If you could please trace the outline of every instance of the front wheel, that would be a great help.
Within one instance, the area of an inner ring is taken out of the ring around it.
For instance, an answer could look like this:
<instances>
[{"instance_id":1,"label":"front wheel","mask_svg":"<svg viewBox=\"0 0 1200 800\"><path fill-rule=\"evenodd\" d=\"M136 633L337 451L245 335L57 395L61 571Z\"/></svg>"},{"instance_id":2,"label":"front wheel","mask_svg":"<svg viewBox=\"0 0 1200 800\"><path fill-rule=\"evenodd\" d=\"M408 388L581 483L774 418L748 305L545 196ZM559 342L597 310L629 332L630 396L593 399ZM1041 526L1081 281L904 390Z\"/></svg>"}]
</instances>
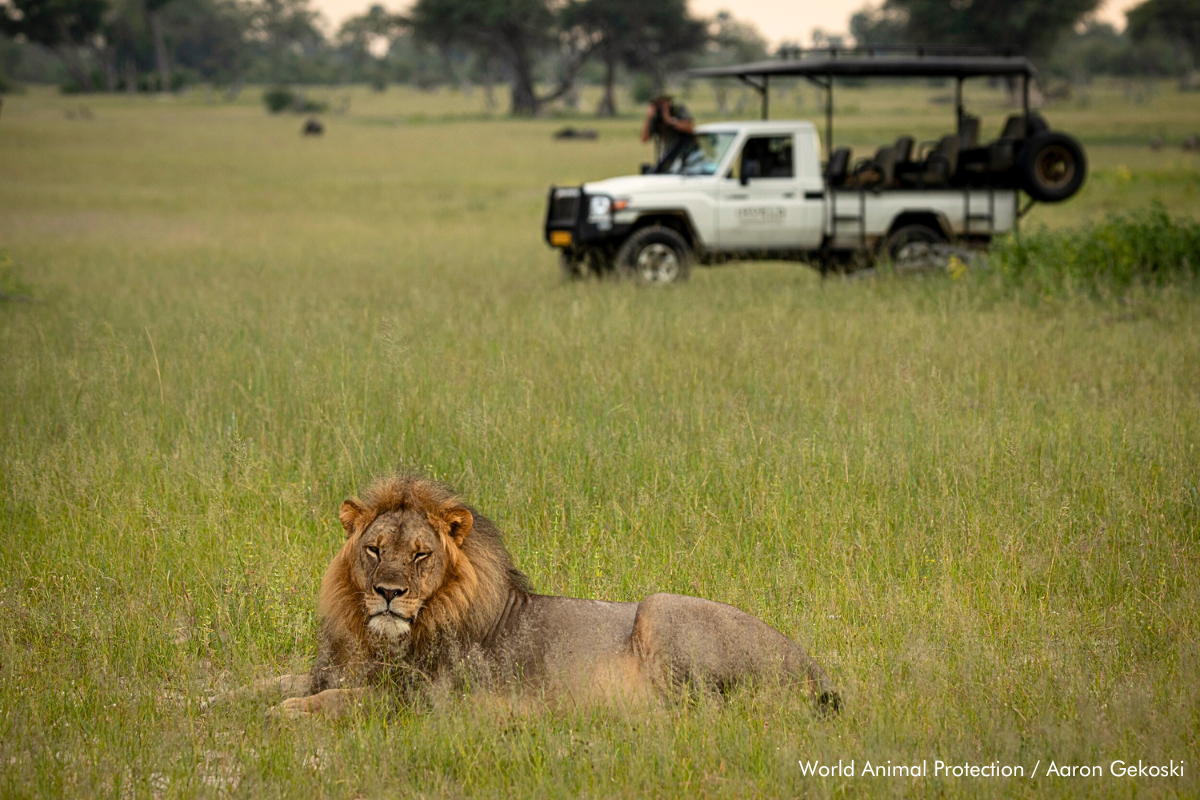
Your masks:
<instances>
[{"instance_id":1,"label":"front wheel","mask_svg":"<svg viewBox=\"0 0 1200 800\"><path fill-rule=\"evenodd\" d=\"M691 249L686 239L675 230L663 226L653 225L634 232L620 248L615 259L617 267L622 273L644 284L659 285L686 280L689 274L693 258Z\"/></svg>"}]
</instances>

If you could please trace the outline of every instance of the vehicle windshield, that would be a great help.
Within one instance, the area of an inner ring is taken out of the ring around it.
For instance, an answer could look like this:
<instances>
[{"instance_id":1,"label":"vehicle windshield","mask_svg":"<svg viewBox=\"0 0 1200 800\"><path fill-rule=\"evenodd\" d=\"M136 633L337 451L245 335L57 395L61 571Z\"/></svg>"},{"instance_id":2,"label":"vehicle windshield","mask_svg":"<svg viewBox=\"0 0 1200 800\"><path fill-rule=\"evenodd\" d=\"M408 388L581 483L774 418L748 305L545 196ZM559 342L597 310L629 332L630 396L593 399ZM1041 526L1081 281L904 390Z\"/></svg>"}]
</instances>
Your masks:
<instances>
[{"instance_id":1,"label":"vehicle windshield","mask_svg":"<svg viewBox=\"0 0 1200 800\"><path fill-rule=\"evenodd\" d=\"M714 175L722 159L736 137L735 132L707 132L696 134L685 143L682 149L671 161L660 166L658 172L662 174L687 175Z\"/></svg>"}]
</instances>

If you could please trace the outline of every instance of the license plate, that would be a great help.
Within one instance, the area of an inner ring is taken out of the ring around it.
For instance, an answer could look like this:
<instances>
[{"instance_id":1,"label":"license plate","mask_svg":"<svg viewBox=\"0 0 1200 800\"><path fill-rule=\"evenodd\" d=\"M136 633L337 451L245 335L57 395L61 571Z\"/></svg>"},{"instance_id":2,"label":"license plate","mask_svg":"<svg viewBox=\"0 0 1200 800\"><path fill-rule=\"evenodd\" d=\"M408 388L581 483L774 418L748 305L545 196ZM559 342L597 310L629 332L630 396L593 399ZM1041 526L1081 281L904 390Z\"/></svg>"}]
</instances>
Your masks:
<instances>
[{"instance_id":1,"label":"license plate","mask_svg":"<svg viewBox=\"0 0 1200 800\"><path fill-rule=\"evenodd\" d=\"M572 245L572 233L569 231L552 231L550 234L550 245L559 247L568 246Z\"/></svg>"}]
</instances>

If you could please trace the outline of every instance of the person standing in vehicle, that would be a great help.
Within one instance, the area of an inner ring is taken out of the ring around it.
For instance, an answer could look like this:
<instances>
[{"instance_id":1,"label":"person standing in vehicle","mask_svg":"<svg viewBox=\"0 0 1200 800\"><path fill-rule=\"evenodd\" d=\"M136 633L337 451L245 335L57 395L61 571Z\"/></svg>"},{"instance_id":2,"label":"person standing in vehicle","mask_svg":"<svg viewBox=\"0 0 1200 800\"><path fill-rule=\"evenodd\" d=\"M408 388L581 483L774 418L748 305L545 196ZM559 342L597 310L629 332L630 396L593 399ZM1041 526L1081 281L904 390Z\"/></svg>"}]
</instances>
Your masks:
<instances>
[{"instance_id":1,"label":"person standing in vehicle","mask_svg":"<svg viewBox=\"0 0 1200 800\"><path fill-rule=\"evenodd\" d=\"M670 95L664 94L651 99L640 136L641 142L646 143L651 137L655 139L656 155L655 166L671 160L694 133L696 123L684 105L673 103L673 99Z\"/></svg>"}]
</instances>

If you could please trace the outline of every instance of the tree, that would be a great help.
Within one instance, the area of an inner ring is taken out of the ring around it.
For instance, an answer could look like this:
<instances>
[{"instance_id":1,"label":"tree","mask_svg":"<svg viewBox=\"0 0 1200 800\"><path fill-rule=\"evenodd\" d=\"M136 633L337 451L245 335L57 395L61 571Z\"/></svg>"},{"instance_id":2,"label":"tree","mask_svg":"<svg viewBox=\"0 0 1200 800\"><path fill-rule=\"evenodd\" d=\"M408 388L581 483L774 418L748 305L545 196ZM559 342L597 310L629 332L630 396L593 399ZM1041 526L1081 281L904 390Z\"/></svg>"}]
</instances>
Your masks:
<instances>
[{"instance_id":1,"label":"tree","mask_svg":"<svg viewBox=\"0 0 1200 800\"><path fill-rule=\"evenodd\" d=\"M175 0L163 11L164 25L171 36L173 62L178 66L195 72L202 78L219 85L229 85L235 93L250 66L251 56L250 48L244 37L249 26L251 9L236 0Z\"/></svg>"},{"instance_id":2,"label":"tree","mask_svg":"<svg viewBox=\"0 0 1200 800\"><path fill-rule=\"evenodd\" d=\"M507 68L512 78L511 111L514 115L534 115L544 105L567 94L573 87L575 76L594 43L583 32L575 29L561 30L557 27L558 15L545 0L418 0L412 9L409 21L417 38L443 48L455 43L465 45L484 56L498 58ZM558 49L562 64L556 88L545 95L537 94L535 72L538 54L551 49Z\"/></svg>"},{"instance_id":3,"label":"tree","mask_svg":"<svg viewBox=\"0 0 1200 800\"><path fill-rule=\"evenodd\" d=\"M685 0L660 0L646 5L644 21L638 36L638 48L630 54L630 66L648 74L653 81L655 93L664 91L667 73L685 66L688 58L703 49L708 40L707 23L688 14Z\"/></svg>"},{"instance_id":4,"label":"tree","mask_svg":"<svg viewBox=\"0 0 1200 800\"><path fill-rule=\"evenodd\" d=\"M662 90L666 72L680 64L682 58L701 49L708 40L707 22L690 17L684 0L660 0L656 2L641 0L585 0L565 6L562 16L565 28L576 27L590 37L605 67L604 94L597 113L602 116L616 115L615 92L616 70L620 64L642 71L650 76L656 92Z\"/></svg>"},{"instance_id":5,"label":"tree","mask_svg":"<svg viewBox=\"0 0 1200 800\"><path fill-rule=\"evenodd\" d=\"M379 61L379 56L389 51L393 40L403 31L405 21L400 17L390 14L382 5L376 4L371 6L365 14L349 18L344 22L337 35L337 42L350 59L350 80L359 79L365 75L382 88L386 83L377 66L368 74L366 66Z\"/></svg>"},{"instance_id":6,"label":"tree","mask_svg":"<svg viewBox=\"0 0 1200 800\"><path fill-rule=\"evenodd\" d=\"M158 88L160 92L168 92L171 88L170 68L163 28L162 15L162 9L174 1L172 0L144 0L145 11L154 49L155 63L158 75Z\"/></svg>"},{"instance_id":7,"label":"tree","mask_svg":"<svg viewBox=\"0 0 1200 800\"><path fill-rule=\"evenodd\" d=\"M877 8L865 7L851 16L849 23L850 33L858 46L896 44L905 42L907 15L898 9L885 6Z\"/></svg>"},{"instance_id":8,"label":"tree","mask_svg":"<svg viewBox=\"0 0 1200 800\"><path fill-rule=\"evenodd\" d=\"M1101 0L886 0L881 8L865 10L856 16L858 31L867 37L900 34L901 42L915 44L1013 45L1036 57L1046 55L1061 34L1099 6ZM895 43L899 42L859 42L872 44Z\"/></svg>"},{"instance_id":9,"label":"tree","mask_svg":"<svg viewBox=\"0 0 1200 800\"><path fill-rule=\"evenodd\" d=\"M1147 42L1157 39L1165 42L1180 43L1188 49L1193 66L1200 62L1200 0L1147 0L1127 12L1127 32L1134 41Z\"/></svg>"},{"instance_id":10,"label":"tree","mask_svg":"<svg viewBox=\"0 0 1200 800\"><path fill-rule=\"evenodd\" d=\"M618 66L626 61L637 27L636 20L645 3L638 0L586 0L569 5L563 12L567 26L578 26L594 34L598 40L595 49L604 64L604 92L597 111L598 116L616 116L615 85Z\"/></svg>"},{"instance_id":11,"label":"tree","mask_svg":"<svg viewBox=\"0 0 1200 800\"><path fill-rule=\"evenodd\" d=\"M310 8L308 0L258 0L250 9L248 35L265 61L265 73L254 77L277 83L286 83L296 80L313 71L314 64L326 44L324 38L318 27L319 14Z\"/></svg>"},{"instance_id":12,"label":"tree","mask_svg":"<svg viewBox=\"0 0 1200 800\"><path fill-rule=\"evenodd\" d=\"M704 61L713 65L730 65L763 60L768 57L767 42L758 29L751 23L736 19L727 11L720 11L709 25L709 56Z\"/></svg>"},{"instance_id":13,"label":"tree","mask_svg":"<svg viewBox=\"0 0 1200 800\"><path fill-rule=\"evenodd\" d=\"M0 5L0 31L11 36L24 36L27 40L48 47L60 57L71 76L82 90L91 91L95 89L90 70L80 53L80 48L94 45L103 24L108 7L106 0L8 0Z\"/></svg>"}]
</instances>

